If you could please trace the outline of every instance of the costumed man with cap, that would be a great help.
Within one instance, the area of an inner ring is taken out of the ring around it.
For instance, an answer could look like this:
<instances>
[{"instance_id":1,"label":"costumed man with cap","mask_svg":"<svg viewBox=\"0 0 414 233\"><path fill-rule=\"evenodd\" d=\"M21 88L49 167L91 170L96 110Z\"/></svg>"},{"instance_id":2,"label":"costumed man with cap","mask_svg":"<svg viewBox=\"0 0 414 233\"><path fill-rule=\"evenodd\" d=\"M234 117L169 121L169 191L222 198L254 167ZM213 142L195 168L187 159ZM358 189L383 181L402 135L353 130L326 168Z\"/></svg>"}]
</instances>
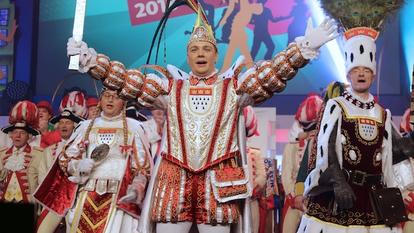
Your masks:
<instances>
[{"instance_id":1,"label":"costumed man with cap","mask_svg":"<svg viewBox=\"0 0 414 233\"><path fill-rule=\"evenodd\" d=\"M39 166L39 183L41 183L47 174L50 167L51 167L58 156L63 150L68 141L72 134L76 126L84 119L73 112L76 112L82 114L86 112L86 105L79 105L79 102L75 101L68 101L68 97L72 96L74 92L69 92L63 99L60 105L60 108L63 108L60 114L51 118L49 122L55 126L60 136L61 140L57 143L50 146L45 149L44 154L40 159ZM43 209L38 220L38 228L37 232L42 233L65 232L64 226L60 227L59 230L56 230L61 223L62 217L59 216L52 212L47 209Z\"/></svg>"},{"instance_id":2,"label":"costumed man with cap","mask_svg":"<svg viewBox=\"0 0 414 233\"><path fill-rule=\"evenodd\" d=\"M289 133L289 143L285 146L282 163L282 172L281 176L282 180L282 184L286 194L285 201L283 209L282 218L283 223L282 228L282 233L295 232L299 225L303 210L302 206L301 195L296 196L297 192L296 180L302 159L307 152L312 148L316 131L317 120L323 103L322 98L315 94L310 94L300 105L295 116L295 121Z\"/></svg>"},{"instance_id":3,"label":"costumed man with cap","mask_svg":"<svg viewBox=\"0 0 414 233\"><path fill-rule=\"evenodd\" d=\"M94 119L82 121L73 133L63 151L55 161L43 182L36 191L34 196L44 207L60 216L66 216L66 220L68 232L109 232L113 233L120 232L136 232L141 203L144 196L152 165L147 142L140 122L126 117L125 108L126 102L122 99L117 91L106 89L102 91L100 98L101 116Z\"/></svg>"},{"instance_id":4,"label":"costumed man with cap","mask_svg":"<svg viewBox=\"0 0 414 233\"><path fill-rule=\"evenodd\" d=\"M298 70L316 57L321 46L336 37L336 27L331 20L326 20L318 27L314 28L309 24L304 37L299 38L286 49L278 54L271 60L259 62L253 67L242 73L244 61L241 56L227 72L219 74L215 66L218 56L217 45L211 27L208 23L203 11L196 1L176 1L166 10L166 14L160 22L161 29L174 8L184 3L198 13L197 21L187 45L187 60L192 72L187 73L170 64L165 68L158 66L146 66L159 73L144 74L134 69L126 70L123 64L113 61L103 54L97 54L83 42L77 42L70 38L68 44L68 55L80 54L80 72L88 72L93 77L102 81L104 85L114 89L120 89L131 99L137 98L139 103L145 107L163 109L166 113L165 142L163 146L161 156L157 161L144 204L140 220L139 231L143 233L150 233L155 222L156 232L188 232L194 222L200 233L211 232L219 233L230 232L231 226L239 225L238 230L248 233L251 228L249 199L252 193L247 163L244 119L240 116L243 108L248 105L260 103L272 97L273 93L283 91L287 81L294 77ZM240 203L245 205L241 215Z\"/></svg>"},{"instance_id":5,"label":"costumed man with cap","mask_svg":"<svg viewBox=\"0 0 414 233\"><path fill-rule=\"evenodd\" d=\"M385 14L398 9L398 1L374 1L365 3L364 8L358 5L350 5L342 1L322 1L322 6L343 24L342 26L347 30L344 35L346 40L344 50L347 77L351 85L341 96L328 100L325 107L317 137L317 147L315 167L305 180L304 196L308 198L307 209L297 232L318 233L322 232L367 233L379 233L402 232L398 222L407 221L400 191L412 186L414 181L407 156L407 150L402 150L399 136L392 127L390 111L385 109L375 102L373 96L369 93L369 89L375 77L376 71L376 47L375 40L378 35L379 26L382 22ZM351 12L358 6L358 18ZM374 8L377 15L373 18L371 13ZM366 27L355 27L361 26L361 22L367 23ZM359 12L364 9L369 12ZM414 148L404 148L412 151Z\"/></svg>"},{"instance_id":6,"label":"costumed man with cap","mask_svg":"<svg viewBox=\"0 0 414 233\"><path fill-rule=\"evenodd\" d=\"M36 130L38 122L38 110L35 104L29 101L19 101L12 109L9 118L10 125L2 129L3 132L9 135L12 141L12 146L4 148L0 150L0 202L6 202L25 203L34 202L32 195L38 184L38 158L43 156L43 151L39 148L31 146L28 142L30 137L38 135L39 131Z\"/></svg>"},{"instance_id":7,"label":"costumed man with cap","mask_svg":"<svg viewBox=\"0 0 414 233\"><path fill-rule=\"evenodd\" d=\"M95 118L99 116L99 111L98 104L99 102L97 98L93 97L88 97L86 103L88 113L87 115L87 119L91 119Z\"/></svg>"},{"instance_id":8,"label":"costumed man with cap","mask_svg":"<svg viewBox=\"0 0 414 233\"><path fill-rule=\"evenodd\" d=\"M80 117L85 118L88 112L86 106L86 95L84 91L76 87L65 91L64 96L59 106L59 111L61 112L69 105L72 111L72 112ZM41 147L44 148L48 147L61 141L60 132L54 129L54 125L50 122L51 118L50 117L48 123L51 130L46 132L42 133L41 140ZM47 115L45 111L43 111L43 116ZM40 116L40 121L42 118Z\"/></svg>"}]
</instances>

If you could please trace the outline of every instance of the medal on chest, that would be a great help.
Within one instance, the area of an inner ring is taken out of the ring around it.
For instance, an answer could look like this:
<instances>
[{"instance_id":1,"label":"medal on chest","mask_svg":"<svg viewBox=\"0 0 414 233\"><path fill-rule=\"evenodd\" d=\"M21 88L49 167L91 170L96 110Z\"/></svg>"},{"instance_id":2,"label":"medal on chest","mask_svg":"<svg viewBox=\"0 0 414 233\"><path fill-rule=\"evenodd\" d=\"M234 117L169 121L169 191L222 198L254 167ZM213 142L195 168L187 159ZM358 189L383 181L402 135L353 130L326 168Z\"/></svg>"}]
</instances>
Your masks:
<instances>
[{"instance_id":1,"label":"medal on chest","mask_svg":"<svg viewBox=\"0 0 414 233\"><path fill-rule=\"evenodd\" d=\"M190 87L189 103L190 109L191 111L199 114L203 114L209 111L211 107L212 100L213 94L213 90L212 88L208 88L202 87L204 88L194 87Z\"/></svg>"}]
</instances>

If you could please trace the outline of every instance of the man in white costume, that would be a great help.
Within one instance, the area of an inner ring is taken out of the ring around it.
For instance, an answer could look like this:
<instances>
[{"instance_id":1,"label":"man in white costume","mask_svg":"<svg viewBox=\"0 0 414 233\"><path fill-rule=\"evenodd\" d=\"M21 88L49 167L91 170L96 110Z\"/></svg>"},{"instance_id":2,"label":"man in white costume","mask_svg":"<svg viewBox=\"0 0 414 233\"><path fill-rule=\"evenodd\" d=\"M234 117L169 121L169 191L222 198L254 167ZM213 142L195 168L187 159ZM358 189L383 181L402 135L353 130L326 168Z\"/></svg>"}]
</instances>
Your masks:
<instances>
[{"instance_id":1,"label":"man in white costume","mask_svg":"<svg viewBox=\"0 0 414 233\"><path fill-rule=\"evenodd\" d=\"M87 233L94 232L123 233L136 232L141 203L145 193L145 188L150 175L151 161L146 140L140 122L125 117L125 101L121 99L118 92L104 89L100 98L101 116L91 120L87 120L82 122L71 137L65 149L50 169L48 174L36 192L34 197L48 209L61 216L66 215L68 232L83 232Z\"/></svg>"}]
</instances>

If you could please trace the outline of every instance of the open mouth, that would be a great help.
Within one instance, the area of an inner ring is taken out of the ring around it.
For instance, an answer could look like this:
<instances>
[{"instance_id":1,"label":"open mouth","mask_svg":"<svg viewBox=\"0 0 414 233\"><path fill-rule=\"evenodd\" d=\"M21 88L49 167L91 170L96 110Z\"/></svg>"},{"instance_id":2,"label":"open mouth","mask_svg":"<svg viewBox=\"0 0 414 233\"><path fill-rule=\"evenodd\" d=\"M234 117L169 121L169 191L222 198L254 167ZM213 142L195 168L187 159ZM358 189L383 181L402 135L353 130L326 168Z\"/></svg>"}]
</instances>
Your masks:
<instances>
[{"instance_id":1,"label":"open mouth","mask_svg":"<svg viewBox=\"0 0 414 233\"><path fill-rule=\"evenodd\" d=\"M207 61L197 61L196 64L200 65L204 65L207 64Z\"/></svg>"},{"instance_id":2,"label":"open mouth","mask_svg":"<svg viewBox=\"0 0 414 233\"><path fill-rule=\"evenodd\" d=\"M356 81L359 83L366 83L366 80L364 79L360 79Z\"/></svg>"}]
</instances>

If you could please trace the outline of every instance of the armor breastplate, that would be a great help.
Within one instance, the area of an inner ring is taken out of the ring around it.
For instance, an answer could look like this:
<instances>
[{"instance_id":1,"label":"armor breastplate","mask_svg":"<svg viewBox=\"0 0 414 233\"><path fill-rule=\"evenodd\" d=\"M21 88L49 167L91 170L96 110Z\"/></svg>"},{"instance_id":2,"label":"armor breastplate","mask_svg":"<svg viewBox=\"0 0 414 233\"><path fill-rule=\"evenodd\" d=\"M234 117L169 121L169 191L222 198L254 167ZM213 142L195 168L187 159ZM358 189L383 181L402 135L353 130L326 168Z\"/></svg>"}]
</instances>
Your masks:
<instances>
[{"instance_id":1,"label":"armor breastplate","mask_svg":"<svg viewBox=\"0 0 414 233\"><path fill-rule=\"evenodd\" d=\"M215 82L215 84L206 86L191 86L188 81L178 80L174 82L170 96L167 116L167 142L162 150L167 154L164 157L174 162L178 162L191 170L197 171L206 168L215 162L224 158L234 152L238 151L236 131L238 115L237 96L234 88L232 79L226 79Z\"/></svg>"}]
</instances>

